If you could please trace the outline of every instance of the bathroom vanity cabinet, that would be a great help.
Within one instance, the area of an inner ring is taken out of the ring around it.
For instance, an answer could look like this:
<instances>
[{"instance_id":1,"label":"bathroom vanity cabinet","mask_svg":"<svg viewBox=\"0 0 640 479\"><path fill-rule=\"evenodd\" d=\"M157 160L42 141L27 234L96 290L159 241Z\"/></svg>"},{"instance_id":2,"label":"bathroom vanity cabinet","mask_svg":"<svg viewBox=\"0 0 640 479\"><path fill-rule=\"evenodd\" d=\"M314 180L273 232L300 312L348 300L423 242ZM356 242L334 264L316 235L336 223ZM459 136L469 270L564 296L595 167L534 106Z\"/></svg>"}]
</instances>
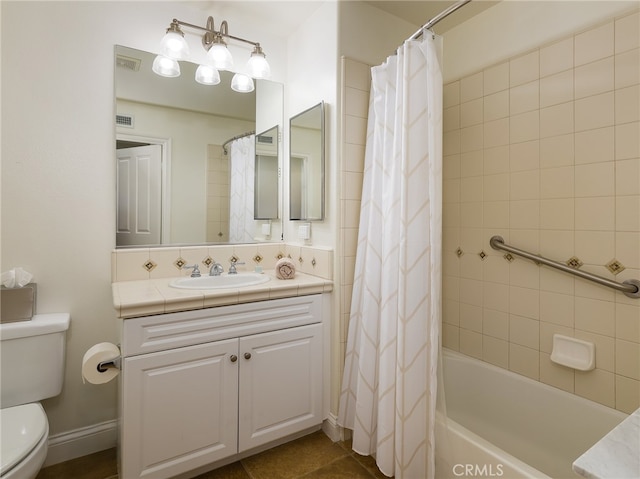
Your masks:
<instances>
[{"instance_id":1,"label":"bathroom vanity cabinet","mask_svg":"<svg viewBox=\"0 0 640 479\"><path fill-rule=\"evenodd\" d=\"M245 452L320 425L323 419L322 325L322 294L313 295L128 319L123 322L121 335L122 365L120 396L121 419L120 440L120 476L128 479L142 477L165 478L174 477L225 459L229 461Z\"/></svg>"}]
</instances>

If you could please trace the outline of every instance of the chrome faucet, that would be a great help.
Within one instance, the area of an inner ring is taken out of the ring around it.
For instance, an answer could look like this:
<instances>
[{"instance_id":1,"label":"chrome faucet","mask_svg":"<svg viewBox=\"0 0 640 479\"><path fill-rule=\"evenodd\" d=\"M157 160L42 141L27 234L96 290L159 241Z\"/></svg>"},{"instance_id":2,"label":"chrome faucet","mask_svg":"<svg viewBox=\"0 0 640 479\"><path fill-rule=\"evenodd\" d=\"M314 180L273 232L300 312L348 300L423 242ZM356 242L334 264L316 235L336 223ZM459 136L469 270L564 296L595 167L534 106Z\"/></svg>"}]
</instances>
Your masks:
<instances>
[{"instance_id":1,"label":"chrome faucet","mask_svg":"<svg viewBox=\"0 0 640 479\"><path fill-rule=\"evenodd\" d=\"M224 271L222 265L219 263L213 263L210 270L209 275L212 276L220 276L223 271Z\"/></svg>"},{"instance_id":2,"label":"chrome faucet","mask_svg":"<svg viewBox=\"0 0 640 479\"><path fill-rule=\"evenodd\" d=\"M190 276L193 277L201 277L201 274L199 270L199 266L196 264L192 265L185 265L181 268L184 269L191 269L193 270Z\"/></svg>"},{"instance_id":3,"label":"chrome faucet","mask_svg":"<svg viewBox=\"0 0 640 479\"><path fill-rule=\"evenodd\" d=\"M242 262L238 262L235 260L231 260L230 263L228 274L237 274L236 264L237 265L243 265L246 263Z\"/></svg>"}]
</instances>

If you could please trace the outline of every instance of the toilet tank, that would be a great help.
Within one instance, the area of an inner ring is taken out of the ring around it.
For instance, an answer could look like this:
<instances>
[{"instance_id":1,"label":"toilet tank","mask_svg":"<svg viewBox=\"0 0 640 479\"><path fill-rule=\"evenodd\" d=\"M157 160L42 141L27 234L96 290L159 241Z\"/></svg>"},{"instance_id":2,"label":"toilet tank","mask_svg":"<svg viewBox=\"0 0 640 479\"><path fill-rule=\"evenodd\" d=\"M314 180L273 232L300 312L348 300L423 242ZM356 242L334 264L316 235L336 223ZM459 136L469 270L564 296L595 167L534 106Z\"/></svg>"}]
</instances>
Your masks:
<instances>
[{"instance_id":1,"label":"toilet tank","mask_svg":"<svg viewBox=\"0 0 640 479\"><path fill-rule=\"evenodd\" d=\"M66 333L70 323L70 315L65 313L35 315L30 321L0 324L0 387L0 407L4 408L37 401L59 395L61 391L64 377Z\"/></svg>"}]
</instances>

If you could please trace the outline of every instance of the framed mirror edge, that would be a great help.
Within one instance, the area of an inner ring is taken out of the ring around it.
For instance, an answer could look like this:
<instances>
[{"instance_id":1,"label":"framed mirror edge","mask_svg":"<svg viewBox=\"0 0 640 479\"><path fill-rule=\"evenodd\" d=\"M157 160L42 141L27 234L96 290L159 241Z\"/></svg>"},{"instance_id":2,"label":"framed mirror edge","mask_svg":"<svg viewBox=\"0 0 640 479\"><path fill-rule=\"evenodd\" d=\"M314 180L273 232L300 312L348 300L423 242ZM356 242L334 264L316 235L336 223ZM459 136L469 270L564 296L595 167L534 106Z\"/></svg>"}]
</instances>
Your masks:
<instances>
[{"instance_id":1,"label":"framed mirror edge","mask_svg":"<svg viewBox=\"0 0 640 479\"><path fill-rule=\"evenodd\" d=\"M325 217L326 174L326 146L325 123L325 103L323 100L294 115L289 120L289 221L299 221L314 222L324 221ZM301 157L300 152L294 152L292 147L293 139L293 121L301 117L306 114L312 113L317 108L319 112L320 148L320 167L321 171L320 178L320 214L317 216L308 216L297 218L293 218L291 213L292 209L291 196L291 191L293 184L291 176L291 160L295 157Z\"/></svg>"}]
</instances>

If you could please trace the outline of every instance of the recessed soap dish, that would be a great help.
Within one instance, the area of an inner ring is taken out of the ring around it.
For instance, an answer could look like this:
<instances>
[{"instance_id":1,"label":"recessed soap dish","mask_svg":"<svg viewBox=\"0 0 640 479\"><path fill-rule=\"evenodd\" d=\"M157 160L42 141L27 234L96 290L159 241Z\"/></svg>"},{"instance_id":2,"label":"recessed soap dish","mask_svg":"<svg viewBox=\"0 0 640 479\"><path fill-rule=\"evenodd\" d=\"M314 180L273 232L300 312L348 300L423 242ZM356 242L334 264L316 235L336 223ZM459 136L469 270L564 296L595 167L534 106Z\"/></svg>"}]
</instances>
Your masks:
<instances>
[{"instance_id":1,"label":"recessed soap dish","mask_svg":"<svg viewBox=\"0 0 640 479\"><path fill-rule=\"evenodd\" d=\"M553 347L550 359L555 363L581 371L588 371L594 369L595 365L595 346L593 343L557 334L553 334Z\"/></svg>"}]
</instances>

